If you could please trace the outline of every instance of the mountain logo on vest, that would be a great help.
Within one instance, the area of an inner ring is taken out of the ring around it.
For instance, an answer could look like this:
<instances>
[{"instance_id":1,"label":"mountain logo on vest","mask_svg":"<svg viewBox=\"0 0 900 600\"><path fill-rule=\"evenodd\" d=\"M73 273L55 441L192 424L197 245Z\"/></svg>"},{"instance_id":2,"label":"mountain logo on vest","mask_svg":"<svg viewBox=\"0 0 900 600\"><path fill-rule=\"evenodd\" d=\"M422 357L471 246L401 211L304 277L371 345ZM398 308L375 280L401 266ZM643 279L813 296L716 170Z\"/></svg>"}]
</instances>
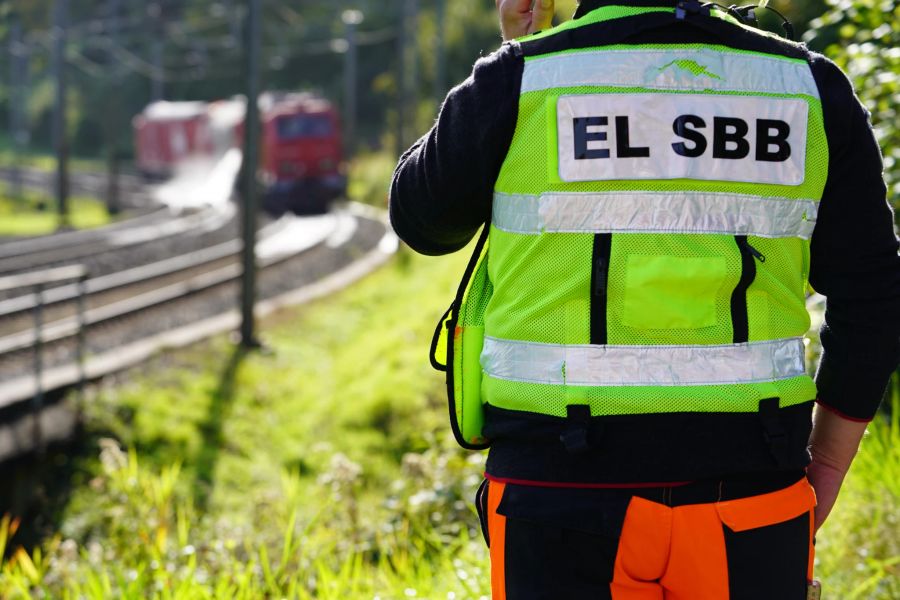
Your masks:
<instances>
[{"instance_id":1,"label":"mountain logo on vest","mask_svg":"<svg viewBox=\"0 0 900 600\"><path fill-rule=\"evenodd\" d=\"M693 60L687 59L676 59L659 68L658 71L662 72L670 68L674 68L680 71L685 71L696 77L704 75L716 80L722 80L722 77L714 73L710 72L706 66L700 64Z\"/></svg>"}]
</instances>

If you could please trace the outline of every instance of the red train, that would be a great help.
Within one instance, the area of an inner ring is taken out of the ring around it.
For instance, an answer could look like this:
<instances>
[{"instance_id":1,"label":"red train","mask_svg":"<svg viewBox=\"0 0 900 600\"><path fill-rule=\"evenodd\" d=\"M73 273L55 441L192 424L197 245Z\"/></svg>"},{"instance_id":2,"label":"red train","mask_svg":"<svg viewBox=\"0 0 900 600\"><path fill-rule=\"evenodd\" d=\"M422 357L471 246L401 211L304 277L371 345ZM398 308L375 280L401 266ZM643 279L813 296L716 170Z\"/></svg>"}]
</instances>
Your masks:
<instances>
[{"instance_id":1,"label":"red train","mask_svg":"<svg viewBox=\"0 0 900 600\"><path fill-rule=\"evenodd\" d=\"M173 175L176 167L192 156L212 154L207 104L202 102L154 102L133 119L136 165L143 175L153 178L167 178Z\"/></svg>"},{"instance_id":2,"label":"red train","mask_svg":"<svg viewBox=\"0 0 900 600\"><path fill-rule=\"evenodd\" d=\"M343 161L341 128L337 110L325 99L308 94L290 94L268 93L260 97L261 136L259 169L260 181L264 184L263 207L271 213L326 211L331 201L344 195L346 190L346 166ZM147 176L168 178L174 176L179 168L191 159L215 159L230 148L242 146L244 128L245 102L242 98L211 103L189 102L155 102L133 119L136 167Z\"/></svg>"}]
</instances>

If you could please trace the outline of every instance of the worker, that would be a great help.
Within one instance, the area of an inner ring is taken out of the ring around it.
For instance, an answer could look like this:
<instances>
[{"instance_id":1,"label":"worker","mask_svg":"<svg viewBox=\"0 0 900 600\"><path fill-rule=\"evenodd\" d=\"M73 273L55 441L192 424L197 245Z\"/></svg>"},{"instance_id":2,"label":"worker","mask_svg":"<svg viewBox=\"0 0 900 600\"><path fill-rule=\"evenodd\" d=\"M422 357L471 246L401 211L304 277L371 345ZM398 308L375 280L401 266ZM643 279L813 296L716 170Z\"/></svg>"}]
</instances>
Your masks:
<instances>
[{"instance_id":1,"label":"worker","mask_svg":"<svg viewBox=\"0 0 900 600\"><path fill-rule=\"evenodd\" d=\"M814 534L826 518L900 355L900 257L882 174L881 156L865 111L839 67L805 46L754 28L752 11L684 0L581 0L573 19L551 29L554 0L497 0L504 45L475 64L472 75L448 94L435 125L400 158L390 191L390 215L396 232L414 251L433 256L461 250L484 225L459 293L438 330L432 361L447 372L452 429L463 446L490 449L476 503L490 550L493 599L579 599L802 600L813 582ZM814 379L806 371L807 284L828 298L821 338L824 351Z\"/></svg>"}]
</instances>

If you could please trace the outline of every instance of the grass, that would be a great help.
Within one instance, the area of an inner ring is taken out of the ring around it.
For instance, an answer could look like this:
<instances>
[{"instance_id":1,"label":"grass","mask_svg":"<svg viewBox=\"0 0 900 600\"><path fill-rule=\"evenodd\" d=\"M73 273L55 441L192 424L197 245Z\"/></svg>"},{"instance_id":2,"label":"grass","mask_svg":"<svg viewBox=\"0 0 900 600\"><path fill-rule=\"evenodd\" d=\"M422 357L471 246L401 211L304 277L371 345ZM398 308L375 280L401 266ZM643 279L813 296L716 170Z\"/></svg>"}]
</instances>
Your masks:
<instances>
[{"instance_id":1,"label":"grass","mask_svg":"<svg viewBox=\"0 0 900 600\"><path fill-rule=\"evenodd\" d=\"M0 577L0 597L45 593L51 597L170 597L405 598L477 598L488 593L486 554L470 502L480 478L483 457L457 450L447 429L442 380L428 365L425 342L449 299L467 258L462 254L444 259L424 259L403 253L388 267L333 299L279 315L263 324L266 352L242 353L225 336L183 352L164 353L121 386L94 390L88 400L89 433L96 449L79 461L84 485L76 488L61 517L59 532L35 555L15 551Z\"/></svg>"},{"instance_id":2,"label":"grass","mask_svg":"<svg viewBox=\"0 0 900 600\"><path fill-rule=\"evenodd\" d=\"M387 152L374 152L357 155L351 165L348 181L348 195L350 199L379 207L387 207L387 196L393 170L396 165L396 157Z\"/></svg>"},{"instance_id":3,"label":"grass","mask_svg":"<svg viewBox=\"0 0 900 600\"><path fill-rule=\"evenodd\" d=\"M51 199L35 192L25 191L21 197L16 199L11 198L7 190L0 185L0 236L31 236L53 233L59 227L59 219ZM94 198L76 196L70 198L69 211L72 228L81 229L97 227L110 223L110 219L104 203Z\"/></svg>"},{"instance_id":4,"label":"grass","mask_svg":"<svg viewBox=\"0 0 900 600\"><path fill-rule=\"evenodd\" d=\"M53 151L45 148L28 147L23 151L17 151L7 133L0 133L0 164L5 165L17 164L22 167L27 167L47 171L53 171L56 167L56 159ZM76 156L69 159L69 167L75 170L94 171L103 171L105 162L98 158Z\"/></svg>"},{"instance_id":5,"label":"grass","mask_svg":"<svg viewBox=\"0 0 900 600\"><path fill-rule=\"evenodd\" d=\"M87 398L89 451L74 460L79 480L59 518L59 529L34 551L17 550L16 521L0 521L0 554L9 557L0 569L0 598L383 598L475 599L489 596L488 559L470 503L481 473L483 456L457 450L448 431L442 379L428 365L426 351L434 323L451 297L467 253L437 259L420 257L403 250L387 267L332 298L281 313L261 324L267 351L242 353L225 336L183 351L163 353L122 382L93 389ZM899 597L896 578L900 557L900 398L894 399L894 420L874 423L834 512L819 538L818 572L829 598L886 599Z\"/></svg>"},{"instance_id":6,"label":"grass","mask_svg":"<svg viewBox=\"0 0 900 600\"><path fill-rule=\"evenodd\" d=\"M843 487L834 511L824 526L817 545L817 570L823 574L823 596L847 600L892 599L900 598L900 375L895 374L889 400L890 416L881 414L870 427Z\"/></svg>"}]
</instances>

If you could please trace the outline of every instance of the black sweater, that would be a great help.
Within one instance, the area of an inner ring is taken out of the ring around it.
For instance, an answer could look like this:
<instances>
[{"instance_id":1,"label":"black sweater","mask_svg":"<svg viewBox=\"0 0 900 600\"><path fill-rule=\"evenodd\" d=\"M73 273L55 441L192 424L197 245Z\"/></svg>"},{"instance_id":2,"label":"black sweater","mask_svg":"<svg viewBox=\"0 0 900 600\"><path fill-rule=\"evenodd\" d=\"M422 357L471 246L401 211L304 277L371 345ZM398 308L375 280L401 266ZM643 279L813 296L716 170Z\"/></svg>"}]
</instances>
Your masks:
<instances>
[{"instance_id":1,"label":"black sweater","mask_svg":"<svg viewBox=\"0 0 900 600\"><path fill-rule=\"evenodd\" d=\"M764 51L774 45L778 53L807 58L821 97L829 149L829 171L811 244L810 284L828 300L821 336L824 352L816 377L820 404L857 421L873 418L889 377L900 359L900 256L882 174L881 156L864 108L856 98L847 78L831 61L800 46L759 36L723 22L720 27L727 45ZM490 215L494 184L515 130L523 64L521 44L512 41L476 63L471 76L448 94L435 126L402 155L391 183L390 218L398 235L418 253L439 255L461 250ZM599 424L607 451L623 439L643 438L635 460L640 462L640 481L664 481L701 476L724 470L757 470L759 466L742 435L711 435L708 429L722 426L703 417L683 415L648 425L647 419L614 423ZM516 479L598 481L633 481L636 466L625 457L619 467L595 469L596 457L571 458L557 448L558 426L521 415L503 415L489 409L486 432L495 440L488 467L493 474ZM673 20L671 24L648 31L639 31L615 43L724 43L718 31L688 27ZM794 447L805 447L809 411L799 409L785 416ZM693 461L692 454L702 447L714 452L724 444L722 459L696 469L671 468L676 464ZM577 35L546 37L541 43L567 48L580 46ZM693 450L673 451L686 432L699 440ZM615 4L665 4L667 0L621 0ZM597 28L582 45L604 45ZM584 0L580 13L605 3L601 0ZM791 467L804 466L806 457L796 455ZM755 440L757 425L753 424L746 433Z\"/></svg>"}]
</instances>

